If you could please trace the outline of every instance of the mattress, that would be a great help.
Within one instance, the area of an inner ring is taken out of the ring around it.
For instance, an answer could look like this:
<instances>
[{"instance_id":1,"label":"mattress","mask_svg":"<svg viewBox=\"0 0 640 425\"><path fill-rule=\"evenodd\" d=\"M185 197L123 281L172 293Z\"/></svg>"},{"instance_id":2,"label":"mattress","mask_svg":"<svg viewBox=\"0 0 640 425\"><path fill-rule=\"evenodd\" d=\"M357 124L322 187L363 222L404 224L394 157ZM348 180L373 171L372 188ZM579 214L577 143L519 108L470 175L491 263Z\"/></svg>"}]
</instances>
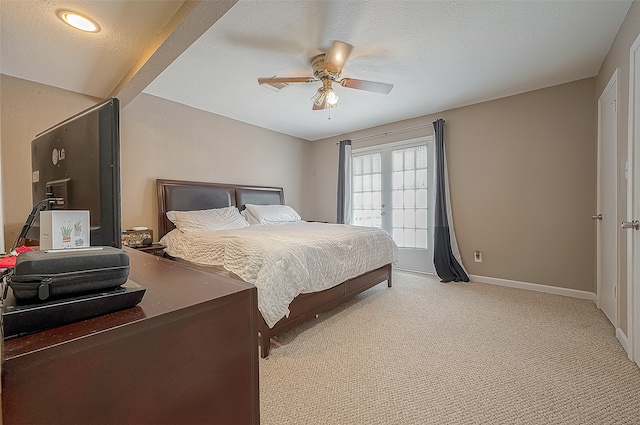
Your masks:
<instances>
[{"instance_id":1,"label":"mattress","mask_svg":"<svg viewBox=\"0 0 640 425\"><path fill-rule=\"evenodd\" d=\"M273 327L279 320L289 314L288 305L298 294L316 292L331 288L347 280L395 261L397 257L397 247L390 236L383 230L377 228L300 221L275 225L258 225L232 230L184 233L175 228L161 239L160 243L168 247L164 250L168 255L200 265L219 266L258 287L258 307L269 327Z\"/></svg>"}]
</instances>

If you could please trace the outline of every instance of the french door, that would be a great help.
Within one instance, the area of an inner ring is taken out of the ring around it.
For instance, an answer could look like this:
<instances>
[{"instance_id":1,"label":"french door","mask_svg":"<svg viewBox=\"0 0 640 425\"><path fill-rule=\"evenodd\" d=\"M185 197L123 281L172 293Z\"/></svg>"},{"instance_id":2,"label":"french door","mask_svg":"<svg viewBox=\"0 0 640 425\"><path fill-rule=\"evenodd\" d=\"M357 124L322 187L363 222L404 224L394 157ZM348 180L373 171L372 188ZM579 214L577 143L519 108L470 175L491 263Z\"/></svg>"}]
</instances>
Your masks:
<instances>
[{"instance_id":1,"label":"french door","mask_svg":"<svg viewBox=\"0 0 640 425\"><path fill-rule=\"evenodd\" d=\"M392 236L399 249L397 268L433 274L433 235L434 173L433 136L408 141L353 150L352 155L352 224L364 226L377 227L385 230Z\"/></svg>"}]
</instances>

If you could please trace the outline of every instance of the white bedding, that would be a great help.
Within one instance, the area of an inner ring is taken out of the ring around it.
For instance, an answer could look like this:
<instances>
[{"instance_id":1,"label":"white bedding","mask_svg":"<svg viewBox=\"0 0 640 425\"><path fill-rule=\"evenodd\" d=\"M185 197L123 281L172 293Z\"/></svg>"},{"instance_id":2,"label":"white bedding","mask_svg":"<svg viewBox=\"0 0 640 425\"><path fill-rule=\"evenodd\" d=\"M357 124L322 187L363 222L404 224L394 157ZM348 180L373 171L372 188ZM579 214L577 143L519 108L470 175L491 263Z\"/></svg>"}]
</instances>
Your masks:
<instances>
[{"instance_id":1,"label":"white bedding","mask_svg":"<svg viewBox=\"0 0 640 425\"><path fill-rule=\"evenodd\" d=\"M397 247L390 236L385 231L375 228L299 221L287 224L250 226L241 229L190 233L184 233L176 229L164 236L159 242L165 245L167 254L199 264L221 266L258 288L258 306L268 326L272 327L282 318L289 315L288 305L299 294L325 290L366 272L396 261Z\"/></svg>"}]
</instances>

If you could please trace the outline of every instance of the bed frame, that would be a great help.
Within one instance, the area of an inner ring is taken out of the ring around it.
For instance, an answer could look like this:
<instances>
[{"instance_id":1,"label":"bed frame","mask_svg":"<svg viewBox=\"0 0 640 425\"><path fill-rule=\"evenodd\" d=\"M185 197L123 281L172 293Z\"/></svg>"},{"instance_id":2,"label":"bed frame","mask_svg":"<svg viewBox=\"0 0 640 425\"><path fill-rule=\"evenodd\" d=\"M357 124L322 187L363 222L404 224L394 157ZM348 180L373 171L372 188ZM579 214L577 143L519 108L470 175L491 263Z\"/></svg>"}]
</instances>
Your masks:
<instances>
[{"instance_id":1,"label":"bed frame","mask_svg":"<svg viewBox=\"0 0 640 425\"><path fill-rule=\"evenodd\" d=\"M171 210L180 211L197 210L235 206L242 211L246 204L270 205L275 204L284 204L283 188L258 186L238 185L158 179L156 180L158 207L158 228L159 238L175 228L172 222L167 219L166 212ZM271 346L271 338L342 303L360 293L382 282L387 281L388 287L392 287L392 265L388 264L384 266L366 273L323 291L309 294L301 294L293 300L289 306L290 312L289 317L282 318L273 328L269 328L261 314L255 315L261 320L258 324L260 352L262 358L268 357ZM196 265L191 265L196 268L201 268Z\"/></svg>"}]
</instances>

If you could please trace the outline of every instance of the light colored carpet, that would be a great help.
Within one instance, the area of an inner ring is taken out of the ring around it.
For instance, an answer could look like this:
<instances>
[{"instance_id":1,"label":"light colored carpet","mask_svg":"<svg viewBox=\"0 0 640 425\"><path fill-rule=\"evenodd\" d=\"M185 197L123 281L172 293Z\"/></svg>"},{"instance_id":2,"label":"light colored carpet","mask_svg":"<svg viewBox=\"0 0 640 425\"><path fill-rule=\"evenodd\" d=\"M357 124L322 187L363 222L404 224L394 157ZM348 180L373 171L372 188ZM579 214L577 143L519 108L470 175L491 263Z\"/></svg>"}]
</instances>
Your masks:
<instances>
[{"instance_id":1,"label":"light colored carpet","mask_svg":"<svg viewBox=\"0 0 640 425\"><path fill-rule=\"evenodd\" d=\"M434 277L394 271L394 286L378 285L349 302L278 337L281 346L274 346L269 357L260 361L261 425L449 424L640 424L640 368L629 359L614 335L614 328L591 301L477 283L441 283Z\"/></svg>"}]
</instances>

